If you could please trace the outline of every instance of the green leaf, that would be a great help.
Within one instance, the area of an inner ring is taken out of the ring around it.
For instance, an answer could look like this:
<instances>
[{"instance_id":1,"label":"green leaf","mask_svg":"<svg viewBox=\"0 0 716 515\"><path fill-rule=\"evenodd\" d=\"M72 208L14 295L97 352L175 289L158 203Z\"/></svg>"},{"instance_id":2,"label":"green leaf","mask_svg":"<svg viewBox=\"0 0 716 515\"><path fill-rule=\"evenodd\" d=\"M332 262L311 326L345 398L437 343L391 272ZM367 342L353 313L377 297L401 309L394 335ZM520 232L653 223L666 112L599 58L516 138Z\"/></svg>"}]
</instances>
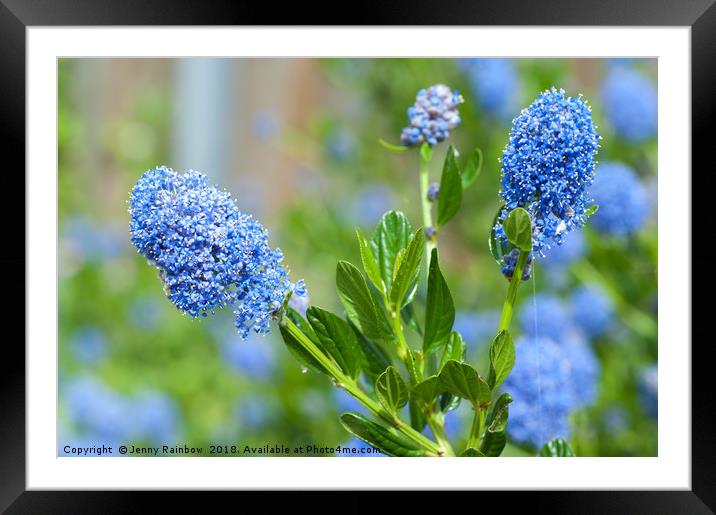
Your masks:
<instances>
[{"instance_id":1,"label":"green leaf","mask_svg":"<svg viewBox=\"0 0 716 515\"><path fill-rule=\"evenodd\" d=\"M426 424L425 417L419 405L415 400L411 399L409 402L409 410L411 427L418 431L422 431Z\"/></svg>"},{"instance_id":2,"label":"green leaf","mask_svg":"<svg viewBox=\"0 0 716 515\"><path fill-rule=\"evenodd\" d=\"M395 152L404 152L410 149L409 148L409 147L389 143L382 139L378 139L378 143L386 149Z\"/></svg>"},{"instance_id":3,"label":"green leaf","mask_svg":"<svg viewBox=\"0 0 716 515\"><path fill-rule=\"evenodd\" d=\"M506 431L508 416L508 406L512 399L508 394L503 394L496 402L491 414L486 423L487 427L479 449L486 457L495 457L500 456L507 442Z\"/></svg>"},{"instance_id":4,"label":"green leaf","mask_svg":"<svg viewBox=\"0 0 716 515\"><path fill-rule=\"evenodd\" d=\"M413 387L410 393L411 399L428 405L434 401L443 390L437 375L433 375Z\"/></svg>"},{"instance_id":5,"label":"green leaf","mask_svg":"<svg viewBox=\"0 0 716 515\"><path fill-rule=\"evenodd\" d=\"M422 160L429 163L432 157L432 147L426 142L424 142L421 146L419 152Z\"/></svg>"},{"instance_id":6,"label":"green leaf","mask_svg":"<svg viewBox=\"0 0 716 515\"><path fill-rule=\"evenodd\" d=\"M585 218L588 219L598 212L599 206L600 205L594 204L585 210Z\"/></svg>"},{"instance_id":7,"label":"green leaf","mask_svg":"<svg viewBox=\"0 0 716 515\"><path fill-rule=\"evenodd\" d=\"M485 457L485 455L477 449L473 448L469 447L471 448L466 448L460 456L461 457Z\"/></svg>"},{"instance_id":8,"label":"green leaf","mask_svg":"<svg viewBox=\"0 0 716 515\"><path fill-rule=\"evenodd\" d=\"M422 337L423 335L423 331L417 319L412 303L410 303L401 308L401 316L405 323L419 335Z\"/></svg>"},{"instance_id":9,"label":"green leaf","mask_svg":"<svg viewBox=\"0 0 716 515\"><path fill-rule=\"evenodd\" d=\"M345 320L330 312L312 305L307 312L307 318L315 332L319 342L328 355L332 357L344 373L355 380L360 371L362 353L356 337L349 324Z\"/></svg>"},{"instance_id":10,"label":"green leaf","mask_svg":"<svg viewBox=\"0 0 716 515\"><path fill-rule=\"evenodd\" d=\"M490 366L489 381L490 387L493 389L500 385L513 369L515 361L515 348L513 339L509 331L503 329L494 339L489 350Z\"/></svg>"},{"instance_id":11,"label":"green leaf","mask_svg":"<svg viewBox=\"0 0 716 515\"><path fill-rule=\"evenodd\" d=\"M417 286L417 278L419 274L420 264L422 256L422 251L425 239L423 230L421 227L412 237L397 267L394 280L390 292L390 302L397 309L401 309L405 303L404 302L409 291Z\"/></svg>"},{"instance_id":12,"label":"green leaf","mask_svg":"<svg viewBox=\"0 0 716 515\"><path fill-rule=\"evenodd\" d=\"M398 252L407 246L413 231L411 226L406 216L402 212L390 211L383 215L373 235L371 245L372 251L378 264L379 271L388 292L391 289L394 266Z\"/></svg>"},{"instance_id":13,"label":"green leaf","mask_svg":"<svg viewBox=\"0 0 716 515\"><path fill-rule=\"evenodd\" d=\"M532 248L532 229L530 216L525 209L518 207L509 212L502 225L509 242L521 250L529 252Z\"/></svg>"},{"instance_id":14,"label":"green leaf","mask_svg":"<svg viewBox=\"0 0 716 515\"><path fill-rule=\"evenodd\" d=\"M483 155L481 149L476 148L471 155L462 171L461 178L462 184L462 188L466 189L472 185L480 174L483 162Z\"/></svg>"},{"instance_id":15,"label":"green leaf","mask_svg":"<svg viewBox=\"0 0 716 515\"><path fill-rule=\"evenodd\" d=\"M336 284L339 297L349 319L357 326L360 331L370 338L383 339L390 339L392 335L387 322L381 319L385 317L382 307L378 305L362 273L353 265L345 261L339 261L336 270Z\"/></svg>"},{"instance_id":16,"label":"green leaf","mask_svg":"<svg viewBox=\"0 0 716 515\"><path fill-rule=\"evenodd\" d=\"M437 249L432 249L428 278L424 337L423 342L423 350L426 355L437 350L440 346L448 338L453 326L455 315L454 303L448 287L439 267Z\"/></svg>"},{"instance_id":17,"label":"green leaf","mask_svg":"<svg viewBox=\"0 0 716 515\"><path fill-rule=\"evenodd\" d=\"M390 456L407 457L414 457L425 456L428 454L424 450L406 438L394 429L385 427L369 420L361 415L356 413L343 413L340 418L342 425L348 431L365 442L379 449L385 454Z\"/></svg>"},{"instance_id":18,"label":"green leaf","mask_svg":"<svg viewBox=\"0 0 716 515\"><path fill-rule=\"evenodd\" d=\"M462 182L455 157L455 150L453 146L450 146L444 163L442 173L438 198L437 213L437 223L438 227L442 226L455 216L459 209L462 201Z\"/></svg>"},{"instance_id":19,"label":"green leaf","mask_svg":"<svg viewBox=\"0 0 716 515\"><path fill-rule=\"evenodd\" d=\"M363 355L363 362L365 366L361 368L368 378L370 378L372 383L383 373L387 367L391 365L391 359L383 348L375 342L369 339L353 324L349 322L356 336Z\"/></svg>"},{"instance_id":20,"label":"green leaf","mask_svg":"<svg viewBox=\"0 0 716 515\"><path fill-rule=\"evenodd\" d=\"M461 336L457 331L451 332L442 355L440 362L439 370L441 370L449 360L463 361L465 354L466 346Z\"/></svg>"},{"instance_id":21,"label":"green leaf","mask_svg":"<svg viewBox=\"0 0 716 515\"><path fill-rule=\"evenodd\" d=\"M293 356L304 366L314 371L330 375L328 371L314 358L288 330L284 324L279 324L280 333L287 347ZM309 339L313 341L321 351L321 346L312 328L302 318L299 314L290 308L287 308L286 316L290 318Z\"/></svg>"},{"instance_id":22,"label":"green leaf","mask_svg":"<svg viewBox=\"0 0 716 515\"><path fill-rule=\"evenodd\" d=\"M498 238L495 231L496 226L500 220L504 206L500 206L497 211L493 219L489 236L489 248L492 255L498 265L502 266L504 263L504 256L510 253L515 247L510 243L505 241L501 238Z\"/></svg>"},{"instance_id":23,"label":"green leaf","mask_svg":"<svg viewBox=\"0 0 716 515\"><path fill-rule=\"evenodd\" d=\"M489 385L482 379L474 368L470 365L453 360L449 360L442 369L439 376L442 389L471 402L476 407L489 403L491 397Z\"/></svg>"},{"instance_id":24,"label":"green leaf","mask_svg":"<svg viewBox=\"0 0 716 515\"><path fill-rule=\"evenodd\" d=\"M574 452L568 442L560 438L554 438L545 444L540 451L540 456L545 457L575 457Z\"/></svg>"},{"instance_id":25,"label":"green leaf","mask_svg":"<svg viewBox=\"0 0 716 515\"><path fill-rule=\"evenodd\" d=\"M387 293L386 288L379 270L376 260L369 242L361 229L357 228L356 233L359 243L360 254L363 267L369 279L378 290L384 294Z\"/></svg>"},{"instance_id":26,"label":"green leaf","mask_svg":"<svg viewBox=\"0 0 716 515\"><path fill-rule=\"evenodd\" d=\"M377 378L375 389L377 398L383 406L389 411L393 413L407 404L409 397L409 391L406 384L395 367L390 366Z\"/></svg>"}]
</instances>

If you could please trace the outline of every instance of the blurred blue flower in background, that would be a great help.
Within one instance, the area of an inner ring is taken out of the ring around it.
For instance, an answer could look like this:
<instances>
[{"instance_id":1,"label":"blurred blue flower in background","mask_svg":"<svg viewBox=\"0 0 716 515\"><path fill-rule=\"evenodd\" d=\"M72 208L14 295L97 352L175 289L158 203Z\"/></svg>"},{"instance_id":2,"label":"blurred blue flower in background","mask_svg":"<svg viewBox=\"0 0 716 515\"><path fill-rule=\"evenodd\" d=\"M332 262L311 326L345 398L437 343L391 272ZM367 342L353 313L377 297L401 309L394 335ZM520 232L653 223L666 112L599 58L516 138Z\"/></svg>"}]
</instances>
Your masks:
<instances>
[{"instance_id":1,"label":"blurred blue flower in background","mask_svg":"<svg viewBox=\"0 0 716 515\"><path fill-rule=\"evenodd\" d=\"M180 411L175 401L165 393L153 390L145 390L136 395L126 396L110 389L96 377L82 376L71 380L61 388L61 412L65 426L70 428L65 436L74 443L78 441L95 441L99 444L110 445L110 442L137 443L147 442L160 444L176 442L181 436L183 424Z\"/></svg>"},{"instance_id":2,"label":"blurred blue flower in background","mask_svg":"<svg viewBox=\"0 0 716 515\"><path fill-rule=\"evenodd\" d=\"M236 412L239 422L239 427L249 429L255 429L269 424L272 419L273 414L268 405L267 401L256 394L251 396L243 398L236 404Z\"/></svg>"},{"instance_id":3,"label":"blurred blue flower in background","mask_svg":"<svg viewBox=\"0 0 716 515\"><path fill-rule=\"evenodd\" d=\"M103 225L96 222L85 215L73 215L67 217L62 224L61 234L63 246L80 262L99 262L108 260L118 256L126 247L126 232L119 224L113 223Z\"/></svg>"},{"instance_id":4,"label":"blurred blue flower in background","mask_svg":"<svg viewBox=\"0 0 716 515\"><path fill-rule=\"evenodd\" d=\"M573 231L569 236L564 238L561 245L553 245L550 249L545 251L545 256L538 261L546 268L561 270L566 266L579 259L586 253L586 244L584 236L581 231Z\"/></svg>"},{"instance_id":5,"label":"blurred blue flower in background","mask_svg":"<svg viewBox=\"0 0 716 515\"><path fill-rule=\"evenodd\" d=\"M656 88L652 81L645 76L631 69L621 66L611 68L601 87L601 95L606 117L618 135L629 141L639 142L656 135L657 130L658 112L657 93Z\"/></svg>"},{"instance_id":6,"label":"blurred blue flower in background","mask_svg":"<svg viewBox=\"0 0 716 515\"><path fill-rule=\"evenodd\" d=\"M262 110L254 113L251 120L253 131L260 140L268 140L276 136L279 131L279 116L276 112L268 110Z\"/></svg>"},{"instance_id":7,"label":"blurred blue flower in background","mask_svg":"<svg viewBox=\"0 0 716 515\"><path fill-rule=\"evenodd\" d=\"M601 369L601 365L598 358L587 341L579 331L572 330L559 342L569 363L571 378L571 386L574 397L574 408L588 406L594 403L598 398Z\"/></svg>"},{"instance_id":8,"label":"blurred blue flower in background","mask_svg":"<svg viewBox=\"0 0 716 515\"><path fill-rule=\"evenodd\" d=\"M155 443L170 444L176 443L180 439L181 416L176 402L164 392L144 391L132 400L131 411L135 426L133 431L137 438Z\"/></svg>"},{"instance_id":9,"label":"blurred blue flower in background","mask_svg":"<svg viewBox=\"0 0 716 515\"><path fill-rule=\"evenodd\" d=\"M392 190L381 183L370 183L361 187L358 191L352 192L349 202L349 214L353 223L362 226L372 226L376 224L383 214L390 209L394 204L395 199Z\"/></svg>"},{"instance_id":10,"label":"blurred blue flower in background","mask_svg":"<svg viewBox=\"0 0 716 515\"><path fill-rule=\"evenodd\" d=\"M624 430L628 427L628 414L624 408L618 405L614 405L607 408L604 413L603 420L607 430L611 433L617 434Z\"/></svg>"},{"instance_id":11,"label":"blurred blue flower in background","mask_svg":"<svg viewBox=\"0 0 716 515\"><path fill-rule=\"evenodd\" d=\"M477 99L482 109L489 115L501 120L510 120L519 112L521 83L514 59L494 58L460 59L460 65L467 75L474 95Z\"/></svg>"},{"instance_id":12,"label":"blurred blue flower in background","mask_svg":"<svg viewBox=\"0 0 716 515\"><path fill-rule=\"evenodd\" d=\"M347 128L343 127L332 132L328 138L326 144L329 155L338 161L346 161L351 159L354 157L356 149L356 141L355 136L352 131Z\"/></svg>"},{"instance_id":13,"label":"blurred blue flower in background","mask_svg":"<svg viewBox=\"0 0 716 515\"><path fill-rule=\"evenodd\" d=\"M590 220L590 225L602 233L622 236L631 234L641 229L647 221L649 214L649 201L646 189L632 169L624 164L616 162L606 162L598 166L594 182L589 190L589 194L593 197L594 203L600 207Z\"/></svg>"},{"instance_id":14,"label":"blurred blue flower in background","mask_svg":"<svg viewBox=\"0 0 716 515\"><path fill-rule=\"evenodd\" d=\"M445 85L437 84L426 89L422 89L417 93L415 104L408 109L407 114L410 122L409 126L404 128L401 135L401 140L404 146L412 146L419 145L426 141L431 147L447 139L451 130L455 129L461 122L457 106L464 101L457 90L453 91Z\"/></svg>"},{"instance_id":15,"label":"blurred blue flower in background","mask_svg":"<svg viewBox=\"0 0 716 515\"><path fill-rule=\"evenodd\" d=\"M595 158L600 137L592 121L591 108L580 98L568 97L564 91L553 88L540 94L535 101L514 119L509 141L502 154L502 174L500 195L506 204L495 227L496 235L506 241L502 224L509 211L517 207L524 207L531 215L533 226L533 252L540 257L552 246L560 243L566 235L586 222L585 212L589 201L586 190L591 184L594 177Z\"/></svg>"},{"instance_id":16,"label":"blurred blue flower in background","mask_svg":"<svg viewBox=\"0 0 716 515\"><path fill-rule=\"evenodd\" d=\"M640 399L645 410L649 416L656 419L658 416L658 368L655 363L643 369L638 380L638 390Z\"/></svg>"},{"instance_id":17,"label":"blurred blue flower in background","mask_svg":"<svg viewBox=\"0 0 716 515\"><path fill-rule=\"evenodd\" d=\"M349 394L342 388L335 388L332 392L332 397L337 410L341 413L352 411L367 414L368 412L366 407Z\"/></svg>"},{"instance_id":18,"label":"blurred blue flower in background","mask_svg":"<svg viewBox=\"0 0 716 515\"><path fill-rule=\"evenodd\" d=\"M146 330L154 329L158 326L161 319L161 307L158 299L152 296L144 295L132 300L129 305L128 314L128 319L138 328Z\"/></svg>"},{"instance_id":19,"label":"blurred blue flower in background","mask_svg":"<svg viewBox=\"0 0 716 515\"><path fill-rule=\"evenodd\" d=\"M540 292L531 297L524 299L518 316L520 327L525 335L532 336L546 337L558 342L563 341L573 326L569 311L561 299L555 295L545 292Z\"/></svg>"},{"instance_id":20,"label":"blurred blue flower in background","mask_svg":"<svg viewBox=\"0 0 716 515\"><path fill-rule=\"evenodd\" d=\"M572 318L577 326L584 334L590 338L597 338L603 335L610 329L614 316L614 307L612 302L602 288L593 284L578 287L573 293L571 297L571 306Z\"/></svg>"},{"instance_id":21,"label":"blurred blue flower in background","mask_svg":"<svg viewBox=\"0 0 716 515\"><path fill-rule=\"evenodd\" d=\"M487 347L495 336L501 315L500 311L496 310L490 310L486 311L456 311L455 320L453 326L454 330L458 331L467 345L468 351L477 350Z\"/></svg>"},{"instance_id":22,"label":"blurred blue flower in background","mask_svg":"<svg viewBox=\"0 0 716 515\"><path fill-rule=\"evenodd\" d=\"M277 358L275 348L267 342L259 342L254 336L245 341L236 336L230 336L222 343L222 354L226 362L243 376L254 379L260 379L268 377L274 372Z\"/></svg>"},{"instance_id":23,"label":"blurred blue flower in background","mask_svg":"<svg viewBox=\"0 0 716 515\"><path fill-rule=\"evenodd\" d=\"M101 329L97 327L84 326L79 328L72 334L71 341L71 350L73 355L77 361L87 364L94 364L106 356L107 352L107 340L105 332Z\"/></svg>"},{"instance_id":24,"label":"blurred blue flower in background","mask_svg":"<svg viewBox=\"0 0 716 515\"><path fill-rule=\"evenodd\" d=\"M528 337L518 339L516 343L516 359L514 369L504 382L501 388L512 396L513 401L509 408L508 432L516 441L529 444L538 449L549 440L556 437L569 438L571 430L569 420L570 413L574 407L571 367L562 346L546 337Z\"/></svg>"}]
</instances>

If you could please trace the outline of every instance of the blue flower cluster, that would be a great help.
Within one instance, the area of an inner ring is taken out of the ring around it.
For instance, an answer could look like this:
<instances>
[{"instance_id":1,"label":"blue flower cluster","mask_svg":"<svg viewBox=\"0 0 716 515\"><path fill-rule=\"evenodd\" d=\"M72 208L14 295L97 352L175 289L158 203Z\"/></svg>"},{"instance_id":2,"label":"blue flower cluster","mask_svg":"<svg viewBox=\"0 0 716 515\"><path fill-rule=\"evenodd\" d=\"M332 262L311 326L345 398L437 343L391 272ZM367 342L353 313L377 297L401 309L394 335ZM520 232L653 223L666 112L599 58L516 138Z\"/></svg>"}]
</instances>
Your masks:
<instances>
[{"instance_id":1,"label":"blue flower cluster","mask_svg":"<svg viewBox=\"0 0 716 515\"><path fill-rule=\"evenodd\" d=\"M597 231L607 234L625 236L640 230L646 222L650 213L650 205L648 193L645 187L631 168L624 164L617 162L601 163L597 169L596 177L589 191L599 209L593 216L591 220L592 225Z\"/></svg>"},{"instance_id":2,"label":"blue flower cluster","mask_svg":"<svg viewBox=\"0 0 716 515\"><path fill-rule=\"evenodd\" d=\"M481 58L477 59L461 59L460 65L467 75L474 94L483 110L489 115L500 120L511 120L518 107L519 97L520 81L514 60L501 58Z\"/></svg>"},{"instance_id":3,"label":"blue flower cluster","mask_svg":"<svg viewBox=\"0 0 716 515\"><path fill-rule=\"evenodd\" d=\"M622 66L611 68L601 87L601 94L606 116L616 134L629 141L640 142L656 135L658 118L657 92L653 83L646 77L635 71Z\"/></svg>"},{"instance_id":4,"label":"blue flower cluster","mask_svg":"<svg viewBox=\"0 0 716 515\"><path fill-rule=\"evenodd\" d=\"M87 376L73 379L61 387L60 415L67 430L67 442L76 445L82 442L90 442L95 441L116 447L119 443L128 441L170 444L179 440L182 432L182 422L178 407L174 401L163 392L147 390L131 396L126 396L112 390L95 377Z\"/></svg>"},{"instance_id":5,"label":"blue flower cluster","mask_svg":"<svg viewBox=\"0 0 716 515\"><path fill-rule=\"evenodd\" d=\"M457 106L465 101L457 90L453 91L447 86L442 84L438 84L425 89L421 89L417 94L415 104L408 109L407 113L410 124L402 130L401 142L406 146L412 146L419 145L426 141L431 147L447 139L451 130L457 127L461 122Z\"/></svg>"},{"instance_id":6,"label":"blue flower cluster","mask_svg":"<svg viewBox=\"0 0 716 515\"><path fill-rule=\"evenodd\" d=\"M508 279L512 279L519 257L520 252L519 249L514 249L503 257L503 264L500 272ZM521 281L527 281L531 276L531 266L533 259L533 253L530 253L526 263L522 272Z\"/></svg>"},{"instance_id":7,"label":"blue flower cluster","mask_svg":"<svg viewBox=\"0 0 716 515\"><path fill-rule=\"evenodd\" d=\"M193 317L204 316L226 306L235 307L235 326L244 339L252 328L258 334L269 333L269 322L281 307L286 295L293 290L296 295L306 294L302 281L292 285L282 264L281 250L269 248L267 231L249 215L241 213L231 195L210 185L206 176L194 170L181 174L165 167L159 167L148 171L139 179L132 190L130 202L130 228L132 243L159 270L168 297L176 307Z\"/></svg>"},{"instance_id":8,"label":"blue flower cluster","mask_svg":"<svg viewBox=\"0 0 716 515\"><path fill-rule=\"evenodd\" d=\"M502 155L501 195L505 203L505 207L495 228L497 236L506 239L501 224L509 210L522 206L530 213L533 223L533 250L539 257L553 245L561 243L565 235L586 222L585 212L589 201L586 191L593 181L596 154L598 149L600 136L596 131L589 106L580 98L567 97L564 91L553 88L540 94L535 101L514 119L509 141Z\"/></svg>"}]
</instances>

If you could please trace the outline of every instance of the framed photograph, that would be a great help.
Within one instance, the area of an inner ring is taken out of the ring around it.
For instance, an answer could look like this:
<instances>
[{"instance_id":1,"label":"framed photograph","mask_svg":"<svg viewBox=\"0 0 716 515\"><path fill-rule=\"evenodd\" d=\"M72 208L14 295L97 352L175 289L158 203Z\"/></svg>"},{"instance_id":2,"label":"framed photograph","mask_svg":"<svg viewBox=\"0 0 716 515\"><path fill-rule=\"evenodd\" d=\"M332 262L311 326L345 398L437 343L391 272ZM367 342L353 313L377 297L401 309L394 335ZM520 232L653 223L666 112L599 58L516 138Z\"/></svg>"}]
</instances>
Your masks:
<instances>
[{"instance_id":1,"label":"framed photograph","mask_svg":"<svg viewBox=\"0 0 716 515\"><path fill-rule=\"evenodd\" d=\"M24 267L25 349L9 340L0 451L5 468L0 505L10 513L35 513L51 505L65 512L123 510L121 490L521 490L568 513L641 511L707 513L714 511L714 403L706 380L709 361L692 323L709 303L692 300L692 269L699 285L710 275L710 249L691 245L706 239L708 215L691 214L712 179L705 171L692 191L692 171L706 165L715 84L710 72L715 50L716 10L711 0L653 5L590 1L567 11L559 1L446 8L435 16L385 14L382 24L280 26L281 18L220 3L210 9L197 3L43 2L0 0L2 110L6 151L26 174L9 199L8 242L25 241L25 254L5 257L11 279Z\"/></svg>"}]
</instances>

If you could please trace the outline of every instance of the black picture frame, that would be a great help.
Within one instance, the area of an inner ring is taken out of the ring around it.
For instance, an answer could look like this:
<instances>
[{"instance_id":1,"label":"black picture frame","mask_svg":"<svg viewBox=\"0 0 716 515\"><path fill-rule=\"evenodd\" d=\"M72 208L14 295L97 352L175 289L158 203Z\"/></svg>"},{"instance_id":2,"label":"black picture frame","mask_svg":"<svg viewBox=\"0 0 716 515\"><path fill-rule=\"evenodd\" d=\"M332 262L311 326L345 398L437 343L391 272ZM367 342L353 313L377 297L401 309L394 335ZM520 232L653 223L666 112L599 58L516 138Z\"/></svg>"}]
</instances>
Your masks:
<instances>
[{"instance_id":1,"label":"black picture frame","mask_svg":"<svg viewBox=\"0 0 716 515\"><path fill-rule=\"evenodd\" d=\"M21 299L25 300L25 282L18 271L33 272L26 267L24 211L25 170L25 89L26 27L42 25L278 25L289 23L352 25L466 25L687 26L691 28L692 128L692 170L699 170L698 176L686 170L666 170L662 173L677 173L692 181L692 234L703 235L709 232L706 196L713 192L714 170L711 135L716 113L716 77L711 68L716 59L716 0L646 0L538 1L504 0L483 4L444 0L438 4L421 1L371 5L363 3L346 19L335 12L333 20L319 21L321 9L312 10L303 3L276 5L261 2L173 0L0 0L0 130L3 153L5 196L4 252L0 256L5 272L5 283L17 281L3 297L10 302L3 314L13 322L6 323L6 329L15 325ZM554 513L712 513L716 508L716 397L709 379L712 366L708 353L713 339L701 337L711 307L692 294L692 335L685 334L683 341L664 344L686 346L692 341L692 489L688 491L652 491L528 492L509 495ZM166 493L86 492L54 492L26 491L25 390L25 353L17 338L4 337L2 358L5 365L0 376L2 415L0 419L0 510L8 508L8 513L89 512L115 513L133 511L154 495L161 495L162 503L177 502L188 508L186 496ZM695 249L692 243L692 268L698 280L693 284L705 292L713 280L712 269L716 252L706 245ZM349 505L360 496L352 492L341 499ZM694 188L694 178L698 177L698 188Z\"/></svg>"}]
</instances>

